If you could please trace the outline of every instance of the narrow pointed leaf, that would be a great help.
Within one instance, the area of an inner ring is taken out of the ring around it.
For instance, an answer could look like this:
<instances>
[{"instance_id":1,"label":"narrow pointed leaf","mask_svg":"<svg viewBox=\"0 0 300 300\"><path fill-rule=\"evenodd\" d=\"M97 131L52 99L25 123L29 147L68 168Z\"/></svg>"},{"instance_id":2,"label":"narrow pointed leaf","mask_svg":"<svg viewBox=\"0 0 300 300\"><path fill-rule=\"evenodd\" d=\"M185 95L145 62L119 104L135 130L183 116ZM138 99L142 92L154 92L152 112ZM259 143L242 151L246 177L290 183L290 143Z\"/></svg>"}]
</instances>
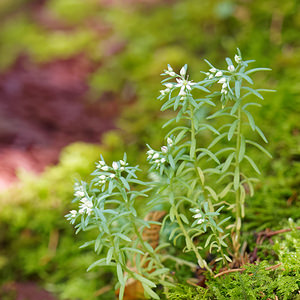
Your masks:
<instances>
[{"instance_id":1,"label":"narrow pointed leaf","mask_svg":"<svg viewBox=\"0 0 300 300\"><path fill-rule=\"evenodd\" d=\"M238 157L239 162L241 162L243 160L245 152L246 147L245 142L245 137L243 136L242 135L240 145L240 149Z\"/></svg>"},{"instance_id":2,"label":"narrow pointed leaf","mask_svg":"<svg viewBox=\"0 0 300 300\"><path fill-rule=\"evenodd\" d=\"M261 71L270 71L273 69L267 68L253 68L255 69L251 69L245 72L245 74L250 74L254 72Z\"/></svg>"},{"instance_id":3,"label":"narrow pointed leaf","mask_svg":"<svg viewBox=\"0 0 300 300\"><path fill-rule=\"evenodd\" d=\"M121 285L125 285L125 283L123 273L122 268L120 264L121 263L117 263L117 273L118 281L119 281Z\"/></svg>"},{"instance_id":4,"label":"narrow pointed leaf","mask_svg":"<svg viewBox=\"0 0 300 300\"><path fill-rule=\"evenodd\" d=\"M208 147L209 150L211 148L216 144L223 138L228 134L225 132L221 134L214 139Z\"/></svg>"},{"instance_id":5,"label":"narrow pointed leaf","mask_svg":"<svg viewBox=\"0 0 300 300\"><path fill-rule=\"evenodd\" d=\"M250 140L246 140L246 143L250 144L256 147L264 153L270 158L272 158L272 155L262 146L255 142Z\"/></svg>"},{"instance_id":6,"label":"narrow pointed leaf","mask_svg":"<svg viewBox=\"0 0 300 300\"><path fill-rule=\"evenodd\" d=\"M246 158L255 171L259 174L261 174L256 164L255 163L249 156L245 155L244 157Z\"/></svg>"},{"instance_id":7,"label":"narrow pointed leaf","mask_svg":"<svg viewBox=\"0 0 300 300\"><path fill-rule=\"evenodd\" d=\"M228 168L229 168L232 161L234 157L234 154L236 153L231 153L227 158L222 168L222 173L226 172Z\"/></svg>"},{"instance_id":8,"label":"narrow pointed leaf","mask_svg":"<svg viewBox=\"0 0 300 300\"><path fill-rule=\"evenodd\" d=\"M253 131L255 131L256 127L255 122L251 114L251 113L246 110L243 110L245 114L246 114L249 121L250 126Z\"/></svg>"},{"instance_id":9,"label":"narrow pointed leaf","mask_svg":"<svg viewBox=\"0 0 300 300\"><path fill-rule=\"evenodd\" d=\"M258 126L255 126L255 129L263 140L266 142L264 143L268 143L268 141L265 136L261 130Z\"/></svg>"},{"instance_id":10,"label":"narrow pointed leaf","mask_svg":"<svg viewBox=\"0 0 300 300\"><path fill-rule=\"evenodd\" d=\"M235 94L237 98L240 98L240 93L241 85L241 81L240 80L236 80L235 83Z\"/></svg>"},{"instance_id":11,"label":"narrow pointed leaf","mask_svg":"<svg viewBox=\"0 0 300 300\"><path fill-rule=\"evenodd\" d=\"M232 124L230 128L229 127L228 136L228 141L230 141L234 134L236 128L239 121L240 120L235 120Z\"/></svg>"}]
</instances>

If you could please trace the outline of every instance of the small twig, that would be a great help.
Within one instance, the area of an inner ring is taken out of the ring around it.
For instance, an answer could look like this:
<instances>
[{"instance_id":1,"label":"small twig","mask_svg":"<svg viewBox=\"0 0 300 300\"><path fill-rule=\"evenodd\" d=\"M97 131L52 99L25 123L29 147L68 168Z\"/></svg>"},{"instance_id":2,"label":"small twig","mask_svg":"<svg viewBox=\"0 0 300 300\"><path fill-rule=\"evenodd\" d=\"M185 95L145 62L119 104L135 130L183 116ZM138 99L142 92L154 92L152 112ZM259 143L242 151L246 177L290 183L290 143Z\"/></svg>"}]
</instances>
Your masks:
<instances>
[{"instance_id":1,"label":"small twig","mask_svg":"<svg viewBox=\"0 0 300 300\"><path fill-rule=\"evenodd\" d=\"M288 229L283 229L275 231L271 231L264 234L268 237L269 237L279 234L289 232L293 230L290 228ZM295 228L295 229L300 230L300 226L296 227Z\"/></svg>"},{"instance_id":2,"label":"small twig","mask_svg":"<svg viewBox=\"0 0 300 300\"><path fill-rule=\"evenodd\" d=\"M265 270L273 270L277 268L283 264L281 263L278 264L273 266L271 266L266 268Z\"/></svg>"},{"instance_id":3,"label":"small twig","mask_svg":"<svg viewBox=\"0 0 300 300\"><path fill-rule=\"evenodd\" d=\"M223 271L215 275L214 278L216 278L225 274L236 272L241 272L246 270L242 268L238 268L240 269L231 269ZM279 263L279 264L265 268L265 270L270 271L268 270L273 270L277 268L283 264L281 263ZM250 273L249 275L251 275Z\"/></svg>"},{"instance_id":4,"label":"small twig","mask_svg":"<svg viewBox=\"0 0 300 300\"><path fill-rule=\"evenodd\" d=\"M240 268L238 269L231 269L223 271L215 275L214 278L216 278L223 275L228 273L239 272L246 270L241 268Z\"/></svg>"},{"instance_id":5,"label":"small twig","mask_svg":"<svg viewBox=\"0 0 300 300\"><path fill-rule=\"evenodd\" d=\"M113 289L113 286L109 285L103 287L102 288L95 292L95 295L96 297L106 293Z\"/></svg>"}]
</instances>

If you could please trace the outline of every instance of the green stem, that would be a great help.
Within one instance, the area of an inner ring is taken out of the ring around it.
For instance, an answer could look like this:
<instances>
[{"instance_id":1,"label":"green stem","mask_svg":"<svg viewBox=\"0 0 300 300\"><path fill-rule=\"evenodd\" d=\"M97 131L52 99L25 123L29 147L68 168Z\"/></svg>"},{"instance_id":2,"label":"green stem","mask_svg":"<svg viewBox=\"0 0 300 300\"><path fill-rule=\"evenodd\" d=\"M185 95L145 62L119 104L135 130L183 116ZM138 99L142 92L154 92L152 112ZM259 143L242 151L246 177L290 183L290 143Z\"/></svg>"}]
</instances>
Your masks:
<instances>
[{"instance_id":1,"label":"green stem","mask_svg":"<svg viewBox=\"0 0 300 300\"><path fill-rule=\"evenodd\" d=\"M240 241L241 219L241 211L240 190L240 186L239 188L240 182L240 176L239 178L240 171L239 154L240 150L241 138L241 107L239 107L238 110L238 115L237 136L236 143L235 164L235 174L239 173L238 174L238 185L236 189L236 232L235 243L237 246L235 251L235 255L238 256L239 247Z\"/></svg>"},{"instance_id":2,"label":"green stem","mask_svg":"<svg viewBox=\"0 0 300 300\"><path fill-rule=\"evenodd\" d=\"M149 253L150 257L155 261L158 267L163 268L165 268L164 267L160 261L158 257L155 253L153 250L153 252L149 252L149 251L145 245L145 240L144 242L143 238L140 233L136 225L132 216L131 215L132 221L132 222L134 229L135 233L137 236L139 240L141 245L142 245L143 249L146 253Z\"/></svg>"},{"instance_id":3,"label":"green stem","mask_svg":"<svg viewBox=\"0 0 300 300\"><path fill-rule=\"evenodd\" d=\"M206 191L205 188L204 182L202 182L202 180L198 171L197 170L197 165L196 152L195 152L193 157L190 158L194 161L195 174L196 173L203 192L204 197L206 201L207 201L209 206L210 212L214 212L214 208L211 200L208 196ZM189 108L190 108L191 117L190 122L191 120L191 143L197 145L196 140L195 128L194 121L194 115L193 110L191 104ZM218 238L217 237L217 241L220 251L224 262L225 260L225 264L228 265L228 263L224 255L224 254L221 243L220 243ZM215 228L211 228L216 237L218 236L218 233L216 232ZM214 218L217 219L217 217Z\"/></svg>"},{"instance_id":4,"label":"green stem","mask_svg":"<svg viewBox=\"0 0 300 300\"><path fill-rule=\"evenodd\" d=\"M136 225L135 218L130 213L130 220L133 227L135 233L145 253L149 253L150 257L154 260L159 268L163 268L164 267L157 256L153 250L153 252L149 252L149 249L146 247L145 242ZM128 200L128 198L127 198L125 199L124 199L127 210L130 211L130 204ZM127 196L126 189L124 194Z\"/></svg>"},{"instance_id":5,"label":"green stem","mask_svg":"<svg viewBox=\"0 0 300 300\"><path fill-rule=\"evenodd\" d=\"M181 230L185 237L187 246L189 248L191 248L196 256L199 266L206 269L211 273L213 274L212 270L209 267L206 262L201 256L198 251L192 240L188 234L184 226L178 213L175 205L173 203L173 209L175 213L176 220Z\"/></svg>"}]
</instances>

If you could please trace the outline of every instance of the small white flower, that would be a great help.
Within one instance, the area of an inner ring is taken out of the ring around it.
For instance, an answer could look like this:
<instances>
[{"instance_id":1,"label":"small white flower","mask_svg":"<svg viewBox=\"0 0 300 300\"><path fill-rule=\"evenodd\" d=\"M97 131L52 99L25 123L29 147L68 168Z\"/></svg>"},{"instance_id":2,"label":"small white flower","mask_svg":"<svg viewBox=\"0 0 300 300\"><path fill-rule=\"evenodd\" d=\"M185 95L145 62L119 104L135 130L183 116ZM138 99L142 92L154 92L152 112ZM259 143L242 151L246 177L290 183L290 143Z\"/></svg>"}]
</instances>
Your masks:
<instances>
[{"instance_id":1,"label":"small white flower","mask_svg":"<svg viewBox=\"0 0 300 300\"><path fill-rule=\"evenodd\" d=\"M180 71L180 75L184 77L185 77L186 73L186 71L185 67L182 67Z\"/></svg>"},{"instance_id":2,"label":"small white flower","mask_svg":"<svg viewBox=\"0 0 300 300\"><path fill-rule=\"evenodd\" d=\"M76 218L77 214L77 211L76 210L72 210L70 211L71 217L72 218Z\"/></svg>"},{"instance_id":3,"label":"small white flower","mask_svg":"<svg viewBox=\"0 0 300 300\"><path fill-rule=\"evenodd\" d=\"M114 177L115 179L115 174L110 174L109 177L113 179Z\"/></svg>"},{"instance_id":4,"label":"small white flower","mask_svg":"<svg viewBox=\"0 0 300 300\"><path fill-rule=\"evenodd\" d=\"M163 146L162 145L161 150L163 153L167 153L168 151L168 147L167 146Z\"/></svg>"},{"instance_id":5,"label":"small white flower","mask_svg":"<svg viewBox=\"0 0 300 300\"><path fill-rule=\"evenodd\" d=\"M164 158L163 158L159 161L162 163L163 163L167 160Z\"/></svg>"},{"instance_id":6,"label":"small white flower","mask_svg":"<svg viewBox=\"0 0 300 300\"><path fill-rule=\"evenodd\" d=\"M197 221L197 224L202 224L205 220L203 217L203 215L199 209L194 210L198 213L192 217L196 219L200 219Z\"/></svg>"},{"instance_id":7,"label":"small white flower","mask_svg":"<svg viewBox=\"0 0 300 300\"><path fill-rule=\"evenodd\" d=\"M105 175L101 175L98 177L102 180L106 180L106 176Z\"/></svg>"},{"instance_id":8,"label":"small white flower","mask_svg":"<svg viewBox=\"0 0 300 300\"><path fill-rule=\"evenodd\" d=\"M173 140L172 139L168 137L167 140L167 144L170 146L174 145L173 144Z\"/></svg>"},{"instance_id":9,"label":"small white flower","mask_svg":"<svg viewBox=\"0 0 300 300\"><path fill-rule=\"evenodd\" d=\"M164 95L166 94L165 90L160 90L161 95L165 96Z\"/></svg>"},{"instance_id":10,"label":"small white flower","mask_svg":"<svg viewBox=\"0 0 300 300\"><path fill-rule=\"evenodd\" d=\"M171 77L176 76L176 73L172 71L166 71L165 73L168 75L173 76Z\"/></svg>"},{"instance_id":11,"label":"small white flower","mask_svg":"<svg viewBox=\"0 0 300 300\"><path fill-rule=\"evenodd\" d=\"M109 167L108 169L108 166L103 166L101 169L104 171L108 171Z\"/></svg>"},{"instance_id":12,"label":"small white flower","mask_svg":"<svg viewBox=\"0 0 300 300\"><path fill-rule=\"evenodd\" d=\"M153 155L155 151L151 149L152 150L148 150L147 153L149 155Z\"/></svg>"},{"instance_id":13,"label":"small white flower","mask_svg":"<svg viewBox=\"0 0 300 300\"><path fill-rule=\"evenodd\" d=\"M211 73L209 76L209 79L212 79L214 77Z\"/></svg>"},{"instance_id":14,"label":"small white flower","mask_svg":"<svg viewBox=\"0 0 300 300\"><path fill-rule=\"evenodd\" d=\"M120 160L120 164L123 166L127 164L122 160Z\"/></svg>"},{"instance_id":15,"label":"small white flower","mask_svg":"<svg viewBox=\"0 0 300 300\"><path fill-rule=\"evenodd\" d=\"M242 59L240 56L236 55L235 54L234 60L235 58L236 63L239 63L237 64L241 63Z\"/></svg>"},{"instance_id":16,"label":"small white flower","mask_svg":"<svg viewBox=\"0 0 300 300\"><path fill-rule=\"evenodd\" d=\"M173 86L173 84L171 83L167 83L165 84L164 84L167 88L171 89Z\"/></svg>"},{"instance_id":17,"label":"small white flower","mask_svg":"<svg viewBox=\"0 0 300 300\"><path fill-rule=\"evenodd\" d=\"M120 170L123 171L126 169L124 167L120 167Z\"/></svg>"},{"instance_id":18,"label":"small white flower","mask_svg":"<svg viewBox=\"0 0 300 300\"><path fill-rule=\"evenodd\" d=\"M88 200L87 198L83 198L82 200L81 198L81 203L79 207L80 208L79 213L82 214L87 213L89 216L92 210L93 206L93 205L92 201Z\"/></svg>"},{"instance_id":19,"label":"small white flower","mask_svg":"<svg viewBox=\"0 0 300 300\"><path fill-rule=\"evenodd\" d=\"M82 191L76 191L74 194L74 196L80 198L80 197L84 197L85 193Z\"/></svg>"},{"instance_id":20,"label":"small white flower","mask_svg":"<svg viewBox=\"0 0 300 300\"><path fill-rule=\"evenodd\" d=\"M113 161L112 166L114 170L118 170L119 167L117 162L114 162Z\"/></svg>"},{"instance_id":21,"label":"small white flower","mask_svg":"<svg viewBox=\"0 0 300 300\"><path fill-rule=\"evenodd\" d=\"M192 217L194 218L202 218L202 213L197 213L197 214Z\"/></svg>"},{"instance_id":22,"label":"small white flower","mask_svg":"<svg viewBox=\"0 0 300 300\"><path fill-rule=\"evenodd\" d=\"M175 87L179 87L181 88L179 94L179 95L184 96L182 95L186 95L186 90L191 90L191 86L197 84L190 81L179 79L177 77L176 81L177 79L177 85L176 83Z\"/></svg>"},{"instance_id":23,"label":"small white flower","mask_svg":"<svg viewBox=\"0 0 300 300\"><path fill-rule=\"evenodd\" d=\"M156 164L160 163L160 160L156 159L158 160L155 160L155 163L158 163Z\"/></svg>"},{"instance_id":24,"label":"small white flower","mask_svg":"<svg viewBox=\"0 0 300 300\"><path fill-rule=\"evenodd\" d=\"M169 65L168 66L168 71L171 72L173 71L172 67Z\"/></svg>"},{"instance_id":25,"label":"small white flower","mask_svg":"<svg viewBox=\"0 0 300 300\"><path fill-rule=\"evenodd\" d=\"M222 89L221 92L221 93L226 95L228 92L226 89Z\"/></svg>"},{"instance_id":26,"label":"small white flower","mask_svg":"<svg viewBox=\"0 0 300 300\"><path fill-rule=\"evenodd\" d=\"M229 65L228 67L228 71L233 72L235 69L236 68L232 65Z\"/></svg>"},{"instance_id":27,"label":"small white flower","mask_svg":"<svg viewBox=\"0 0 300 300\"><path fill-rule=\"evenodd\" d=\"M105 162L103 161L99 161L99 164L102 166L106 165L105 164Z\"/></svg>"},{"instance_id":28,"label":"small white flower","mask_svg":"<svg viewBox=\"0 0 300 300\"><path fill-rule=\"evenodd\" d=\"M153 156L153 159L157 159L159 156L158 152L157 154L156 152Z\"/></svg>"},{"instance_id":29,"label":"small white flower","mask_svg":"<svg viewBox=\"0 0 300 300\"><path fill-rule=\"evenodd\" d=\"M212 73L215 73L217 70L215 68L211 68L209 71Z\"/></svg>"},{"instance_id":30,"label":"small white flower","mask_svg":"<svg viewBox=\"0 0 300 300\"><path fill-rule=\"evenodd\" d=\"M220 71L219 71L215 74L216 77L220 77L224 74Z\"/></svg>"},{"instance_id":31,"label":"small white flower","mask_svg":"<svg viewBox=\"0 0 300 300\"><path fill-rule=\"evenodd\" d=\"M228 84L227 83L223 83L222 88L223 89L227 88Z\"/></svg>"},{"instance_id":32,"label":"small white flower","mask_svg":"<svg viewBox=\"0 0 300 300\"><path fill-rule=\"evenodd\" d=\"M222 84L226 82L226 78L224 77L223 77L217 82Z\"/></svg>"}]
</instances>

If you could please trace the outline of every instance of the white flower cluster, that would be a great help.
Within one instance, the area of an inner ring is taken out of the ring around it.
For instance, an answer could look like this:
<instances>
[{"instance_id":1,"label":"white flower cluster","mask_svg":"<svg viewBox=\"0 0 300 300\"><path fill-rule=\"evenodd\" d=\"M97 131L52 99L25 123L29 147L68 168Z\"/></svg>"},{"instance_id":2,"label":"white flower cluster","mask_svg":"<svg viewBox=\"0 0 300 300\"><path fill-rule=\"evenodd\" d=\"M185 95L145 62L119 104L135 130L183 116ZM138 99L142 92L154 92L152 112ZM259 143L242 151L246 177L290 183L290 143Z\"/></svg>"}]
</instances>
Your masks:
<instances>
[{"instance_id":1,"label":"white flower cluster","mask_svg":"<svg viewBox=\"0 0 300 300\"><path fill-rule=\"evenodd\" d=\"M226 77L223 77L217 82L223 85L222 86L221 93L225 95L228 93L228 87L229 83L227 81Z\"/></svg>"},{"instance_id":2,"label":"white flower cluster","mask_svg":"<svg viewBox=\"0 0 300 300\"><path fill-rule=\"evenodd\" d=\"M209 72L206 73L206 74L208 77L208 79L212 79L216 77L220 77L223 76L223 72L213 67L213 68L210 69Z\"/></svg>"},{"instance_id":3,"label":"white flower cluster","mask_svg":"<svg viewBox=\"0 0 300 300\"><path fill-rule=\"evenodd\" d=\"M178 74L175 73L170 65L168 65L168 69L166 71L165 69L163 75L168 75L172 77L176 76Z\"/></svg>"},{"instance_id":4,"label":"white flower cluster","mask_svg":"<svg viewBox=\"0 0 300 300\"><path fill-rule=\"evenodd\" d=\"M168 75L174 77L176 76L177 85L176 83L166 83L163 85L167 88L165 89L160 91L161 95L164 96L168 94L173 88L180 88L179 96L185 97L184 96L192 89L191 87L196 84L191 81L186 80L186 66L182 67L180 71L180 75L175 73L170 65L168 65L168 69L167 71L166 69L162 75Z\"/></svg>"},{"instance_id":5,"label":"white flower cluster","mask_svg":"<svg viewBox=\"0 0 300 300\"><path fill-rule=\"evenodd\" d=\"M149 160L150 164L152 164L156 167L154 168L158 168L167 161L165 157L169 150L169 148L173 146L173 140L170 138L168 138L167 141L167 146L163 146L161 147L161 151L156 151L152 149L151 149L147 151L147 156L148 154L147 160Z\"/></svg>"},{"instance_id":6,"label":"white flower cluster","mask_svg":"<svg viewBox=\"0 0 300 300\"><path fill-rule=\"evenodd\" d=\"M79 206L79 214L83 215L84 214L90 215L92 211L93 205L92 201L88 199L85 197L80 200L81 204ZM71 214L73 213L71 212L70 212ZM74 214L74 211L73 212Z\"/></svg>"},{"instance_id":7,"label":"white flower cluster","mask_svg":"<svg viewBox=\"0 0 300 300\"><path fill-rule=\"evenodd\" d=\"M87 194L83 185L78 183L75 183L74 190L75 190L74 195L75 197L80 199L79 211L78 212L75 210L71 210L69 215L70 219L74 219L75 220L79 213L81 215L86 213L86 214L90 215L92 211L93 205L92 201L87 198Z\"/></svg>"},{"instance_id":8,"label":"white flower cluster","mask_svg":"<svg viewBox=\"0 0 300 300\"><path fill-rule=\"evenodd\" d=\"M112 166L109 166L102 160L96 164L96 168L100 170L101 171L108 172L108 173L109 174L101 174L99 177L99 183L102 185L104 185L109 178L112 179L116 177L116 173L120 172L125 171L127 165L129 164L122 160L121 160L117 162L113 161ZM115 172L113 173L109 173L110 171Z\"/></svg>"},{"instance_id":9,"label":"white flower cluster","mask_svg":"<svg viewBox=\"0 0 300 300\"><path fill-rule=\"evenodd\" d=\"M75 193L74 191L74 196L78 198L81 198L85 196L84 187L77 182L76 182L74 187Z\"/></svg>"},{"instance_id":10,"label":"white flower cluster","mask_svg":"<svg viewBox=\"0 0 300 300\"><path fill-rule=\"evenodd\" d=\"M193 218L198 219L197 224L201 224L205 222L205 218L202 212L198 209L195 210L196 213L193 217Z\"/></svg>"}]
</instances>

